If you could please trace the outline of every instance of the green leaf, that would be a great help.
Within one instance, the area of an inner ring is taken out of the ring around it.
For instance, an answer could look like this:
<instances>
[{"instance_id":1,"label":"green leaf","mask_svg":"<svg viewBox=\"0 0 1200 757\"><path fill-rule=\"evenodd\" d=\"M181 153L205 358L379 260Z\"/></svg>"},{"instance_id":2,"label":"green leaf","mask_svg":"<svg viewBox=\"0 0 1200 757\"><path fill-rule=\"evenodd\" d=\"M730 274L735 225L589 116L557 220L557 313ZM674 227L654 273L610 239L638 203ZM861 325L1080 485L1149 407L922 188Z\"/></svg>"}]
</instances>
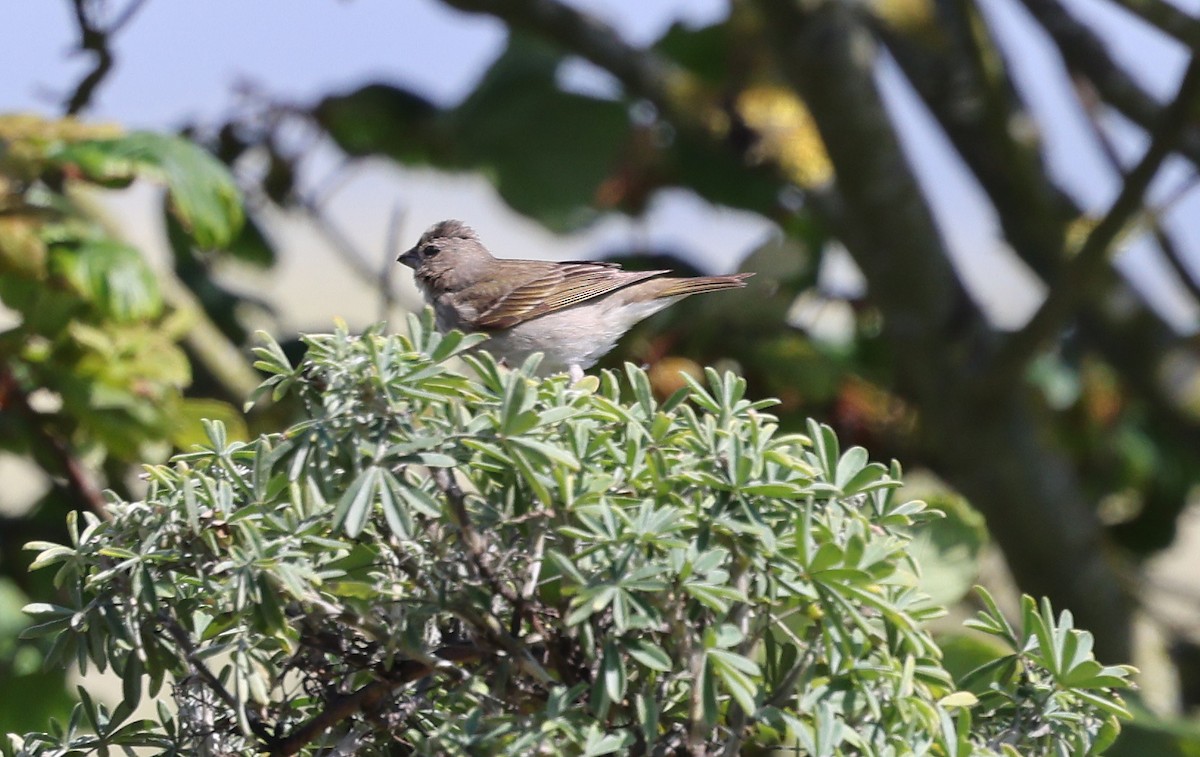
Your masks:
<instances>
[{"instance_id":1,"label":"green leaf","mask_svg":"<svg viewBox=\"0 0 1200 757\"><path fill-rule=\"evenodd\" d=\"M686 68L709 83L716 85L723 81L729 74L728 57L730 50L730 23L723 23L697 28L681 23L673 23L667 31L655 44L655 49Z\"/></svg>"},{"instance_id":2,"label":"green leaf","mask_svg":"<svg viewBox=\"0 0 1200 757\"><path fill-rule=\"evenodd\" d=\"M253 267L261 269L268 269L274 266L278 257L273 243L258 223L251 217L247 217L244 222L239 232L228 245L228 252L234 258Z\"/></svg>"},{"instance_id":3,"label":"green leaf","mask_svg":"<svg viewBox=\"0 0 1200 757\"><path fill-rule=\"evenodd\" d=\"M241 229L244 218L241 195L226 167L191 141L183 137L149 132L134 132L116 139L82 141L67 145L55 156L57 160L77 164L87 177L99 181L128 178L148 174L166 182L171 209L199 246L206 248L218 248L231 245Z\"/></svg>"},{"instance_id":4,"label":"green leaf","mask_svg":"<svg viewBox=\"0 0 1200 757\"><path fill-rule=\"evenodd\" d=\"M186 450L203 445L207 440L203 420L218 420L225 426L228 437L231 441L246 441L249 437L249 432L244 415L235 407L219 400L200 398L185 398L180 403L176 412L172 417L171 442L177 449Z\"/></svg>"},{"instance_id":5,"label":"green leaf","mask_svg":"<svg viewBox=\"0 0 1200 757\"><path fill-rule=\"evenodd\" d=\"M852 493L847 490L847 485L861 473L869 460L868 452L863 448L856 446L846 451L839 460L836 468L835 485L846 494Z\"/></svg>"},{"instance_id":6,"label":"green leaf","mask_svg":"<svg viewBox=\"0 0 1200 757\"><path fill-rule=\"evenodd\" d=\"M333 515L334 526L341 526L347 535L353 538L360 534L368 521L381 481L383 470L376 466L370 466L355 478L338 502Z\"/></svg>"},{"instance_id":7,"label":"green leaf","mask_svg":"<svg viewBox=\"0 0 1200 757\"><path fill-rule=\"evenodd\" d=\"M757 685L751 676L758 675L758 669L756 665L744 657L724 650L714 649L708 651L707 656L712 669L724 687L732 696L745 713L752 715L757 711L756 699Z\"/></svg>"},{"instance_id":8,"label":"green leaf","mask_svg":"<svg viewBox=\"0 0 1200 757\"><path fill-rule=\"evenodd\" d=\"M96 306L106 316L121 321L154 318L162 312L162 301L154 274L136 250L119 242L104 240L90 240L74 246L58 246L53 248L50 267L55 274L64 278L80 297Z\"/></svg>"},{"instance_id":9,"label":"green leaf","mask_svg":"<svg viewBox=\"0 0 1200 757\"><path fill-rule=\"evenodd\" d=\"M352 156L383 155L405 164L439 162L443 139L438 130L438 109L426 99L407 90L383 83L372 83L349 92L324 98L314 109L315 118L343 151Z\"/></svg>"},{"instance_id":10,"label":"green leaf","mask_svg":"<svg viewBox=\"0 0 1200 757\"><path fill-rule=\"evenodd\" d=\"M615 645L611 644L606 645L600 671L608 697L613 702L620 702L624 699L627 682L627 674L623 655L619 653Z\"/></svg>"},{"instance_id":11,"label":"green leaf","mask_svg":"<svg viewBox=\"0 0 1200 757\"><path fill-rule=\"evenodd\" d=\"M979 576L981 553L988 542L989 536L983 518L960 497L949 495L940 495L929 504L942 512L946 517L924 522L913 528L913 538L907 550L921 570L920 586L938 605L949 605L964 597Z\"/></svg>"},{"instance_id":12,"label":"green leaf","mask_svg":"<svg viewBox=\"0 0 1200 757\"><path fill-rule=\"evenodd\" d=\"M448 116L453 142L459 146L461 166L478 168L490 176L501 196L517 211L534 218L553 230L568 230L590 219L596 192L602 182L615 168L618 155L630 132L624 104L561 91L554 80L561 57L555 47L517 31L511 32L508 46L471 95Z\"/></svg>"},{"instance_id":13,"label":"green leaf","mask_svg":"<svg viewBox=\"0 0 1200 757\"><path fill-rule=\"evenodd\" d=\"M645 639L635 641L624 647L630 656L650 669L668 673L672 668L672 660L662 648L650 641Z\"/></svg>"},{"instance_id":14,"label":"green leaf","mask_svg":"<svg viewBox=\"0 0 1200 757\"><path fill-rule=\"evenodd\" d=\"M514 437L509 439L508 443L521 447L531 452L536 456L542 458L547 462L559 464L571 470L580 470L580 462L568 451L549 443L525 437Z\"/></svg>"}]
</instances>

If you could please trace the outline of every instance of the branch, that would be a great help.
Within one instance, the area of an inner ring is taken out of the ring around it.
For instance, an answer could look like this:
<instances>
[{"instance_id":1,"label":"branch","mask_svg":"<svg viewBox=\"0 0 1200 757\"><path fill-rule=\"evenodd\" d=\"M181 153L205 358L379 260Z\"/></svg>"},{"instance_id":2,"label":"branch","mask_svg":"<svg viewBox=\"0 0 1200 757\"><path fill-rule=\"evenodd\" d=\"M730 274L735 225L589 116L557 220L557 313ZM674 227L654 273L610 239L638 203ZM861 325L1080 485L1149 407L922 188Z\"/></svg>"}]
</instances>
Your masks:
<instances>
[{"instance_id":1,"label":"branch","mask_svg":"<svg viewBox=\"0 0 1200 757\"><path fill-rule=\"evenodd\" d=\"M1200 283L1184 262L1181 254L1174 240L1163 224L1163 220L1171 207L1194 189L1199 178L1194 174L1154 209L1147 209L1143 214L1147 224L1166 260L1175 273L1179 282L1198 304L1200 302ZM1110 167L1126 181L1127 176L1112 140L1102 127L1098 110L1092 103L1084 102L1084 110L1088 117L1087 121Z\"/></svg>"},{"instance_id":2,"label":"branch","mask_svg":"<svg viewBox=\"0 0 1200 757\"><path fill-rule=\"evenodd\" d=\"M649 100L663 110L668 118L680 125L687 125L705 132L712 132L713 126L704 122L695 110L702 86L689 72L650 51L635 48L623 41L617 31L601 20L554 0L444 0L447 4L465 11L497 16L514 28L530 30L561 45L606 70L620 81L630 94Z\"/></svg>"},{"instance_id":3,"label":"branch","mask_svg":"<svg viewBox=\"0 0 1200 757\"><path fill-rule=\"evenodd\" d=\"M1161 0L1113 0L1116 4L1132 14L1193 50L1200 51L1200 20L1190 16L1172 3Z\"/></svg>"},{"instance_id":4,"label":"branch","mask_svg":"<svg viewBox=\"0 0 1200 757\"><path fill-rule=\"evenodd\" d=\"M174 270L165 270L160 273L160 288L164 299L173 309L187 312L192 323L181 339L192 351L196 359L226 391L227 395L239 404L252 394L261 381L261 377L251 365L242 349L232 342L208 316L203 306L193 292L178 276Z\"/></svg>"},{"instance_id":5,"label":"branch","mask_svg":"<svg viewBox=\"0 0 1200 757\"><path fill-rule=\"evenodd\" d=\"M380 303L380 321L386 321L396 301L396 293L393 279L400 242L404 212L400 207L395 207L390 215L385 238L381 267L376 267L370 262L372 257L359 247L325 211L323 205L327 192L315 191L306 195L297 195L294 206L302 212L325 239L333 251L360 280L379 291Z\"/></svg>"},{"instance_id":6,"label":"branch","mask_svg":"<svg viewBox=\"0 0 1200 757\"><path fill-rule=\"evenodd\" d=\"M1150 130L1163 119L1163 108L1141 85L1113 60L1104 43L1085 25L1072 16L1057 0L1021 0L1023 4L1051 36L1069 70L1089 80L1103 100L1133 122L1145 129ZM1194 164L1200 167L1200 127L1188 123L1181 132L1176 150Z\"/></svg>"},{"instance_id":7,"label":"branch","mask_svg":"<svg viewBox=\"0 0 1200 757\"><path fill-rule=\"evenodd\" d=\"M1184 257L1170 234L1160 221L1156 219L1153 226L1152 231L1160 249L1169 265L1175 273L1180 283L1196 302L1200 304L1200 279L1196 273L1192 271L1184 261Z\"/></svg>"},{"instance_id":8,"label":"branch","mask_svg":"<svg viewBox=\"0 0 1200 757\"><path fill-rule=\"evenodd\" d=\"M366 684L355 691L335 699L322 711L284 737L270 742L269 754L273 757L283 757L296 754L332 727L352 716L374 709L395 689L424 677L443 666L408 661L379 679ZM480 650L470 645L448 645L438 649L434 654L447 664L474 661L480 658Z\"/></svg>"},{"instance_id":9,"label":"branch","mask_svg":"<svg viewBox=\"0 0 1200 757\"><path fill-rule=\"evenodd\" d=\"M98 87L110 72L114 64L115 60L109 44L112 37L128 24L144 5L147 0L132 0L107 28L103 28L91 18L87 8L89 0L72 0L75 20L80 34L79 52L89 52L95 55L96 63L92 70L78 83L75 90L65 103L66 115L76 115L88 107Z\"/></svg>"},{"instance_id":10,"label":"branch","mask_svg":"<svg viewBox=\"0 0 1200 757\"><path fill-rule=\"evenodd\" d=\"M1002 229L1014 252L1042 278L1048 279L1059 269L1066 225L1079 214L1068 197L1048 178L1037 140L1025 125L1032 119L1009 75L994 39L989 39L973 5L944 1L938 4L943 34L933 40L897 29L877 21L873 25L906 77L991 200Z\"/></svg>"},{"instance_id":11,"label":"branch","mask_svg":"<svg viewBox=\"0 0 1200 757\"><path fill-rule=\"evenodd\" d=\"M786 76L808 106L836 172L838 195L844 199L845 226L851 231L843 240L867 280L871 298L883 312L885 333L897 356L896 367L902 391L922 404L943 397L945 366L927 357L946 354L948 344L969 343L987 328L956 276L945 245L905 155L875 81L876 44L853 7L837 0L818 0L807 13L796 3L761 0L758 5Z\"/></svg>"},{"instance_id":12,"label":"branch","mask_svg":"<svg viewBox=\"0 0 1200 757\"><path fill-rule=\"evenodd\" d=\"M526 598L498 578L487 563L489 548L488 542L475 528L466 507L466 496L454 478L453 469L437 468L433 470L434 482L447 499L452 516L462 535L464 544L477 571L491 589L508 602L517 618L527 617L538 631L545 635L545 631L536 615L532 611ZM482 616L475 613L473 609L459 608L459 613L493 642L510 654L521 670L543 686L553 685L554 680L532 656L519 639L501 629L498 622L490 623Z\"/></svg>"},{"instance_id":13,"label":"branch","mask_svg":"<svg viewBox=\"0 0 1200 757\"><path fill-rule=\"evenodd\" d=\"M161 611L155 616L160 626L165 629L183 653L186 660L196 673L209 687L231 710L244 712L246 720L254 734L265 743L271 743L274 739L256 713L249 710L228 690L197 654L197 649L187 632L175 618L165 611Z\"/></svg>"},{"instance_id":14,"label":"branch","mask_svg":"<svg viewBox=\"0 0 1200 757\"><path fill-rule=\"evenodd\" d=\"M559 0L442 0L445 4L467 12L488 14L501 20L511 28L528 31L602 68L619 80L630 98L642 98L654 105L662 119L682 133L696 138L699 144L735 152L748 173L758 172L778 182L779 188L801 193L805 203L818 208L831 226L843 227L837 212L842 206L828 191L797 186L794 177L774 159L756 155L753 160L747 160L746 149L729 127L731 116L720 98L713 96L704 83L685 68L649 49L635 47L624 41L615 29L601 20L569 6Z\"/></svg>"},{"instance_id":15,"label":"branch","mask_svg":"<svg viewBox=\"0 0 1200 757\"><path fill-rule=\"evenodd\" d=\"M1145 192L1164 161L1176 147L1183 132L1189 123L1196 97L1200 94L1200 56L1193 56L1183 77L1176 98L1166 110L1152 134L1150 145L1140 161L1128 175L1120 193L1105 216L1093 229L1077 253L1064 267L1057 283L1050 291L1042 305L1026 325L1003 345L994 363L991 378L997 386L1013 381L1043 342L1058 332L1105 270L1110 249L1131 218L1141 209Z\"/></svg>"},{"instance_id":16,"label":"branch","mask_svg":"<svg viewBox=\"0 0 1200 757\"><path fill-rule=\"evenodd\" d=\"M111 518L102 492L67 442L58 437L49 427L45 416L32 407L27 394L7 364L0 364L0 412L9 407L26 420L34 441L54 460L67 483L67 487L85 505L104 520Z\"/></svg>"}]
</instances>

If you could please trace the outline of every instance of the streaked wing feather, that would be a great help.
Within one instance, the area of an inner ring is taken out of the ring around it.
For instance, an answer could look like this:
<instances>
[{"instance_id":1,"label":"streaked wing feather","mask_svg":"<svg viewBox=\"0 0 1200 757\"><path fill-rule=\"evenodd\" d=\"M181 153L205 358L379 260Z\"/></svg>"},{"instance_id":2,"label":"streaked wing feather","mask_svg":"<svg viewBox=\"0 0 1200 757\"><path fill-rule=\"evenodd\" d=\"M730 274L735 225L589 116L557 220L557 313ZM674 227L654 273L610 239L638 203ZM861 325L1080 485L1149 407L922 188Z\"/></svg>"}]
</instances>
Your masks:
<instances>
[{"instance_id":1,"label":"streaked wing feather","mask_svg":"<svg viewBox=\"0 0 1200 757\"><path fill-rule=\"evenodd\" d=\"M547 263L534 269L537 275L497 299L493 306L479 315L474 322L475 328L492 329L508 328L525 321L599 297L640 281L662 275L669 271L625 271L610 263L575 262L559 264Z\"/></svg>"}]
</instances>

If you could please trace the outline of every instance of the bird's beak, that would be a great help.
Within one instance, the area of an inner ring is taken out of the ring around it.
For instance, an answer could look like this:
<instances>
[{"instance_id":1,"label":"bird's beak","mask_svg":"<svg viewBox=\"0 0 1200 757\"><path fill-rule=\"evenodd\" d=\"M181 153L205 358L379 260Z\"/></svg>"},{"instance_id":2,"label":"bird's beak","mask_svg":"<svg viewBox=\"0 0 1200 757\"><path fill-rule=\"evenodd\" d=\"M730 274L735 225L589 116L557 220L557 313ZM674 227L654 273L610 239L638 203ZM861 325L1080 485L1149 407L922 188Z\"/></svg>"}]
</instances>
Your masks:
<instances>
[{"instance_id":1,"label":"bird's beak","mask_svg":"<svg viewBox=\"0 0 1200 757\"><path fill-rule=\"evenodd\" d=\"M397 261L415 270L419 263L417 251L417 247L414 247L407 251L397 258Z\"/></svg>"}]
</instances>

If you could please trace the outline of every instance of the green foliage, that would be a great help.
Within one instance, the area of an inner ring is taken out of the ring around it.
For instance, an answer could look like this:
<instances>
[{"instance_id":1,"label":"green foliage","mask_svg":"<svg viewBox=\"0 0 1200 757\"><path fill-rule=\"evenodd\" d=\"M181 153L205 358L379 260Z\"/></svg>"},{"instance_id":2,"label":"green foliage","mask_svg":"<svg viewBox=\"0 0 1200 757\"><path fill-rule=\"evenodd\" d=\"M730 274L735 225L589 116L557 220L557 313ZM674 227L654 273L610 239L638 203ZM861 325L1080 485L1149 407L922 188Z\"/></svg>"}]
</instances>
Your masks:
<instances>
[{"instance_id":1,"label":"green foliage","mask_svg":"<svg viewBox=\"0 0 1200 757\"><path fill-rule=\"evenodd\" d=\"M114 486L123 486L124 465L165 458L173 444L187 443L203 433L200 416L226 418L235 432L244 423L229 404L184 397L183 390L192 380L191 366L178 342L189 327L188 316L168 307L156 276L140 252L120 240L91 206L97 189L124 186L139 178L163 181L171 210L198 245L225 245L243 221L239 195L227 170L185 138L143 133L123 134L115 128L28 116L0 115L0 311L5 322L0 333L0 452L31 458L58 486L20 518L7 512L4 546L34 538L59 538L63 512L70 507L103 508L99 488L106 474ZM37 672L50 644L17 641L18 623L2 622L0 630L0 720L6 728L41 726L51 714L70 709L62 668ZM26 562L11 550L0 554L4 572L15 580L0 579L4 605L26 605L40 583L24 579Z\"/></svg>"},{"instance_id":2,"label":"green foliage","mask_svg":"<svg viewBox=\"0 0 1200 757\"><path fill-rule=\"evenodd\" d=\"M22 410L23 400L0 405L0 415L14 435L0 434L0 448L25 453L32 438L68 439L80 452L138 462L160 455L164 442L186 437L191 416L181 390L192 380L189 364L177 342L189 324L181 315L167 311L155 275L139 252L116 238L77 198L86 185L122 186L139 177L164 180L173 211L199 244L217 245L229 242L243 223L239 195L228 173L212 158L184 138L144 133L120 135L111 128L85 126L72 121L52 122L26 116L0 117L0 200L6 212L0 220L0 303L15 312L17 323L0 334L0 372L22 398L40 391L59 409L34 415Z\"/></svg>"},{"instance_id":3,"label":"green foliage","mask_svg":"<svg viewBox=\"0 0 1200 757\"><path fill-rule=\"evenodd\" d=\"M467 100L454 109L441 111L410 92L389 85L371 84L349 93L324 99L315 114L332 138L351 155L383 154L404 163L430 163L449 170L479 170L493 181L499 193L514 209L560 231L595 217L591 206L601 183L614 169L621 146L626 142L629 122L624 104L562 91L554 78L562 55L542 42L514 33L507 48Z\"/></svg>"},{"instance_id":4,"label":"green foliage","mask_svg":"<svg viewBox=\"0 0 1200 757\"><path fill-rule=\"evenodd\" d=\"M85 178L101 183L125 184L139 177L155 178L166 183L173 212L199 246L210 248L229 245L240 231L244 218L240 194L224 166L187 139L149 132L135 132L115 139L79 141L65 144L51 156L55 161L78 168Z\"/></svg>"},{"instance_id":5,"label":"green foliage","mask_svg":"<svg viewBox=\"0 0 1200 757\"><path fill-rule=\"evenodd\" d=\"M995 744L1025 745L1025 750L1040 754L1071 755L1097 754L1109 748L1121 730L1118 718L1132 717L1121 701L1108 695L1111 690L1130 686L1131 666L1103 666L1092 657L1093 636L1073 627L1071 612L1063 611L1056 622L1048 599L1039 604L1029 596L1022 597L1020 622L1015 629L1003 616L992 597L984 589L978 589L986 609L966 625L1002 640L1014 653L1001 656L972 670L961 683L979 697L973 715L984 718L977 730Z\"/></svg>"},{"instance_id":6,"label":"green foliage","mask_svg":"<svg viewBox=\"0 0 1200 757\"><path fill-rule=\"evenodd\" d=\"M485 353L470 352L481 338L437 334L428 313L409 322L409 336L312 336L304 363L293 367L274 342L259 349L259 368L270 374L259 393L298 395L307 416L282 434L231 443L221 423L210 423L204 446L146 471L151 485L144 501L112 503L110 521L71 517L69 544L35 544L38 568L55 566L65 605L31 605L32 634L54 637L52 663L115 669L126 680L125 699L112 713L85 699L67 726L11 738L6 753L43 754L143 743L173 754L245 752L475 754L729 753L783 745L807 754L967 754L1031 748L1102 750L1116 728L1128 669L1100 667L1090 656L1090 637L1029 601L1015 630L990 606L977 625L1013 648L955 685L922 622L943 612L918 591L915 567L907 553L910 526L935 516L920 502L898 500L899 469L870 462L863 448L842 449L830 428L810 423L807 435L781 434L764 401L748 401L743 379L710 370L663 403L654 398L645 372L631 366L571 385L565 377L533 379L536 358L517 370L502 369ZM169 675L176 706L148 722L125 722L142 696L159 696ZM472 366L472 379L446 364L457 355Z\"/></svg>"}]
</instances>

